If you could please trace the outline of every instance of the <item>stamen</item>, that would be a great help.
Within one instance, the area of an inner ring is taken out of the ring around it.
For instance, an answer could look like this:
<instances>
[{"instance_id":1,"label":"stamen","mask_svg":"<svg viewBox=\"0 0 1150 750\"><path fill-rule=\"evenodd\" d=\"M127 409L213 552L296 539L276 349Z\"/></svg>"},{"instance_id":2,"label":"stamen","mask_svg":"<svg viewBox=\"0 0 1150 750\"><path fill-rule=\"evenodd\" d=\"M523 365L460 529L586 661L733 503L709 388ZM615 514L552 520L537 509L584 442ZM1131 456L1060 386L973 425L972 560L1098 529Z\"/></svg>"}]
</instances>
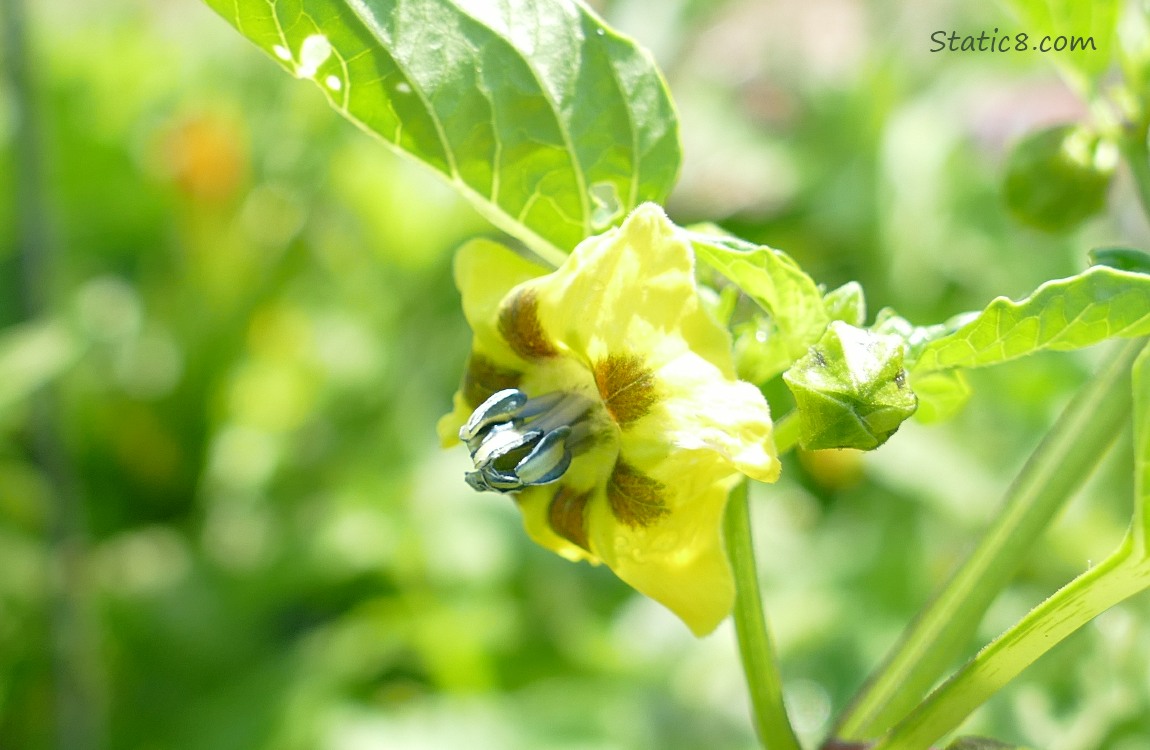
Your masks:
<instances>
[{"instance_id":1,"label":"stamen","mask_svg":"<svg viewBox=\"0 0 1150 750\"><path fill-rule=\"evenodd\" d=\"M570 452L565 448L565 439L571 434L571 428L564 426L546 434L538 443L527 457L521 460L515 467L515 471L524 485L537 485L550 483L559 479L569 466L572 459Z\"/></svg>"},{"instance_id":2,"label":"stamen","mask_svg":"<svg viewBox=\"0 0 1150 750\"><path fill-rule=\"evenodd\" d=\"M551 409L566 398L567 394L556 391L538 397L527 400L519 410L517 415L525 419L537 416ZM526 398L522 391L518 393Z\"/></svg>"},{"instance_id":3,"label":"stamen","mask_svg":"<svg viewBox=\"0 0 1150 750\"><path fill-rule=\"evenodd\" d=\"M571 464L573 449L584 443L591 434L590 424L585 418L593 404L587 398L570 393L554 392L530 399L518 389L506 389L491 396L475 410L460 431L460 438L468 445L476 470L465 475L468 485L480 491L514 492L529 486L548 484L561 478Z\"/></svg>"},{"instance_id":4,"label":"stamen","mask_svg":"<svg viewBox=\"0 0 1150 750\"><path fill-rule=\"evenodd\" d=\"M481 469L512 452L536 441L543 437L544 433L533 429L529 431L521 431L515 428L511 422L504 425L497 425L488 432L477 449L472 452L472 459L477 469Z\"/></svg>"},{"instance_id":5,"label":"stamen","mask_svg":"<svg viewBox=\"0 0 1150 750\"><path fill-rule=\"evenodd\" d=\"M578 395L568 394L550 410L542 414L531 424L532 428L547 432L562 425L570 425L574 423L587 412L591 405L588 400Z\"/></svg>"},{"instance_id":6,"label":"stamen","mask_svg":"<svg viewBox=\"0 0 1150 750\"><path fill-rule=\"evenodd\" d=\"M521 489L520 481L513 475L502 473L492 468L488 468L483 471L469 472L465 473L465 481L476 491L487 491L508 492Z\"/></svg>"},{"instance_id":7,"label":"stamen","mask_svg":"<svg viewBox=\"0 0 1150 750\"><path fill-rule=\"evenodd\" d=\"M565 444L574 456L582 452L592 441L594 434L590 423L586 420L581 420L572 426L571 431L571 435L566 439Z\"/></svg>"},{"instance_id":8,"label":"stamen","mask_svg":"<svg viewBox=\"0 0 1150 750\"><path fill-rule=\"evenodd\" d=\"M495 393L484 401L471 415L459 432L460 440L466 443L471 447L471 442L478 436L484 427L511 419L527 402L526 395L515 389L505 389Z\"/></svg>"}]
</instances>

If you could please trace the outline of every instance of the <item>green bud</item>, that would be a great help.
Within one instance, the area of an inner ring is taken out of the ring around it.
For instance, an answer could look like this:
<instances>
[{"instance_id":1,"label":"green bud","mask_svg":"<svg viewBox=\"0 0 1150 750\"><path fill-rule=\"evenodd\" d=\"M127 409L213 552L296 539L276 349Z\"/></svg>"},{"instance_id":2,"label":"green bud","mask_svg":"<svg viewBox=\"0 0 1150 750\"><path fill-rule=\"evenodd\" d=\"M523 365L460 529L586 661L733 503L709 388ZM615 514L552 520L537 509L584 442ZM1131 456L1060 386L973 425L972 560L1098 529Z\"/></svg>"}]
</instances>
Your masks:
<instances>
[{"instance_id":1,"label":"green bud","mask_svg":"<svg viewBox=\"0 0 1150 750\"><path fill-rule=\"evenodd\" d=\"M1005 199L1010 210L1022 222L1036 228L1052 232L1067 231L1104 209L1107 191L1117 163L1116 145L1079 126L1059 126L1031 134L1017 145L1007 161L1005 181Z\"/></svg>"},{"instance_id":2,"label":"green bud","mask_svg":"<svg viewBox=\"0 0 1150 750\"><path fill-rule=\"evenodd\" d=\"M917 401L914 393L907 384L903 361L903 342L896 336L874 333L834 320L817 344L784 374L784 380L796 399L802 432L801 442L804 449L849 448L871 450L883 444L916 409Z\"/></svg>"}]
</instances>

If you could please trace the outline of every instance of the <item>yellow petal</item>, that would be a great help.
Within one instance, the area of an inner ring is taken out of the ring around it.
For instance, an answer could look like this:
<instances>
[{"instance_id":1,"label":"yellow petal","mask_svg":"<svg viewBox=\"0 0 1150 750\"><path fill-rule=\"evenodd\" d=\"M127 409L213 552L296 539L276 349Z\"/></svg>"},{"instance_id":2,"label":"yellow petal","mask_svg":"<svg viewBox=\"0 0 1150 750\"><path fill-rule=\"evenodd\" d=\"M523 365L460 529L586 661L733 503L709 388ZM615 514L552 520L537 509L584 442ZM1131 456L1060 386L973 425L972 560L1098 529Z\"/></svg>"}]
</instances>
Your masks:
<instances>
[{"instance_id":1,"label":"yellow petal","mask_svg":"<svg viewBox=\"0 0 1150 750\"><path fill-rule=\"evenodd\" d=\"M628 455L657 456L661 453L707 450L724 463L730 472L740 472L760 481L775 482L782 467L777 457L769 408L760 391L748 383L726 378L710 363L693 353L688 352L666 363L652 374L658 396L647 413L623 431L623 452Z\"/></svg>"},{"instance_id":2,"label":"yellow petal","mask_svg":"<svg viewBox=\"0 0 1150 750\"><path fill-rule=\"evenodd\" d=\"M536 543L572 561L586 560L594 564L601 562L590 541L588 521L591 507L597 504L605 504L603 482L614 464L617 448L613 441L604 440L575 458L561 481L554 485L530 487L517 494L517 503L523 515L525 528L529 535Z\"/></svg>"},{"instance_id":3,"label":"yellow petal","mask_svg":"<svg viewBox=\"0 0 1150 750\"><path fill-rule=\"evenodd\" d=\"M453 397L453 410L438 420L437 431L442 446L449 447L458 441L458 430L466 421L471 412L490 392L515 385L526 364L508 346L498 331L498 312L500 303L516 285L546 273L546 269L519 256L504 246L491 240L477 239L464 244L455 255L454 272L456 285L461 294L464 314L474 334L472 351L467 362L463 386ZM467 393L477 388L479 392Z\"/></svg>"},{"instance_id":4,"label":"yellow petal","mask_svg":"<svg viewBox=\"0 0 1150 750\"><path fill-rule=\"evenodd\" d=\"M553 504L557 502L562 503L573 502L585 505L588 499L565 483L558 485L529 487L516 495L516 501L523 516L525 530L535 543L558 554L571 561L587 560L597 565L599 560L586 549L557 533L552 521ZM576 493L569 499L565 493Z\"/></svg>"},{"instance_id":5,"label":"yellow petal","mask_svg":"<svg viewBox=\"0 0 1150 750\"><path fill-rule=\"evenodd\" d=\"M652 372L650 389L656 396L645 414L619 431L620 455L607 483L603 501L590 504L588 521L590 546L622 580L673 610L698 636L709 632L728 614L733 604L734 586L721 537L722 520L729 491L743 474L764 481L776 481L780 468L774 445L769 409L761 393L752 385L723 377L718 368L690 351L670 360Z\"/></svg>"},{"instance_id":6,"label":"yellow petal","mask_svg":"<svg viewBox=\"0 0 1150 750\"><path fill-rule=\"evenodd\" d=\"M512 288L523 282L543 275L548 270L517 255L505 246L491 240L477 239L464 244L455 255L454 271L455 283L461 294L464 314L474 334L474 351L486 357L500 367L521 369L524 363L508 346L498 331L498 312L500 304Z\"/></svg>"},{"instance_id":7,"label":"yellow petal","mask_svg":"<svg viewBox=\"0 0 1150 750\"><path fill-rule=\"evenodd\" d=\"M635 523L619 521L618 498L614 509L609 498L590 504L588 519L591 547L620 578L640 592L668 607L697 635L709 634L730 612L734 601L734 581L722 542L721 524L729 490L737 480L735 476L715 477L713 460L703 452L680 453L675 459L648 465L631 466L628 471L639 472L651 485L666 511L656 518L621 514ZM650 503L653 496L636 500ZM613 491L609 483L607 495Z\"/></svg>"},{"instance_id":8,"label":"yellow petal","mask_svg":"<svg viewBox=\"0 0 1150 750\"><path fill-rule=\"evenodd\" d=\"M733 374L729 336L700 307L694 273L694 257L688 242L659 206L648 203L637 207L619 228L583 241L560 270L527 285L537 297L539 318L543 328L565 348L589 365L614 353L625 352L637 354L656 365L691 348L729 376Z\"/></svg>"},{"instance_id":9,"label":"yellow petal","mask_svg":"<svg viewBox=\"0 0 1150 750\"><path fill-rule=\"evenodd\" d=\"M460 442L459 437L460 428L465 424L473 409L459 390L453 396L453 410L441 416L437 422L436 431L442 448L449 448Z\"/></svg>"}]
</instances>

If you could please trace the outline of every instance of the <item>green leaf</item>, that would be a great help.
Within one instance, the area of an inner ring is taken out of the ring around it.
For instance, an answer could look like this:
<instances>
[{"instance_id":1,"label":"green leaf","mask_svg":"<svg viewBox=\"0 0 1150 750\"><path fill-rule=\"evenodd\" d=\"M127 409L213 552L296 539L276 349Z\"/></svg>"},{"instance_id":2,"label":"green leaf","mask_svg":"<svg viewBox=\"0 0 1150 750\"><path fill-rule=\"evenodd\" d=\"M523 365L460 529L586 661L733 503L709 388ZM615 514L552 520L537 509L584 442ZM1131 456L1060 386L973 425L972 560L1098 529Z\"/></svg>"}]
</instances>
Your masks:
<instances>
[{"instance_id":1,"label":"green leaf","mask_svg":"<svg viewBox=\"0 0 1150 750\"><path fill-rule=\"evenodd\" d=\"M786 343L778 330L765 315L759 315L750 321L736 325L732 328L733 340L733 349L737 372L740 379L761 386L785 371L796 361L788 350Z\"/></svg>"},{"instance_id":2,"label":"green leaf","mask_svg":"<svg viewBox=\"0 0 1150 750\"><path fill-rule=\"evenodd\" d=\"M1150 255L1140 250L1121 247L1106 247L1093 249L1088 252L1088 258L1091 265L1100 265L1127 271L1150 274Z\"/></svg>"},{"instance_id":3,"label":"green leaf","mask_svg":"<svg viewBox=\"0 0 1150 750\"><path fill-rule=\"evenodd\" d=\"M1004 193L1007 206L1018 220L1037 229L1053 232L1069 231L1105 208L1107 191L1117 163L1118 152L1113 144L1084 129L1074 126L1059 126L1030 134L1014 148L1006 166Z\"/></svg>"},{"instance_id":4,"label":"green leaf","mask_svg":"<svg viewBox=\"0 0 1150 750\"><path fill-rule=\"evenodd\" d=\"M850 281L824 295L824 305L830 320L840 320L856 327L862 327L865 323L867 310L864 291L861 285L856 281Z\"/></svg>"},{"instance_id":5,"label":"green leaf","mask_svg":"<svg viewBox=\"0 0 1150 750\"><path fill-rule=\"evenodd\" d=\"M1050 59L1075 82L1080 84L1098 76L1106 70L1112 58L1120 4L1118 0L1008 0L1008 5L1013 9L1027 36L1026 41L1031 50L1039 47L1047 35L1053 38L1049 42L1052 46L1060 36L1067 37L1067 49L1061 51L1039 52L1044 59ZM1073 50L1069 49L1073 37L1093 40L1093 50L1088 43Z\"/></svg>"},{"instance_id":6,"label":"green leaf","mask_svg":"<svg viewBox=\"0 0 1150 750\"><path fill-rule=\"evenodd\" d=\"M902 339L905 345L907 362L915 362L928 343L949 333L971 318L969 313L954 317L946 323L927 326L915 326L891 308L887 307L880 310L870 330L878 333L897 336Z\"/></svg>"},{"instance_id":7,"label":"green leaf","mask_svg":"<svg viewBox=\"0 0 1150 750\"><path fill-rule=\"evenodd\" d=\"M830 319L817 285L792 259L783 252L734 238L690 233L697 256L731 281L768 313L786 351L792 362L804 355L811 344L817 342L825 330Z\"/></svg>"},{"instance_id":8,"label":"green leaf","mask_svg":"<svg viewBox=\"0 0 1150 750\"><path fill-rule=\"evenodd\" d=\"M934 371L920 374L910 373L910 385L918 400L918 407L914 416L919 423L932 424L952 419L965 405L971 394L971 387L960 370L938 372ZM915 326L890 308L883 308L878 314L871 330L876 333L898 336L904 342L907 365L916 361L926 346L932 341L948 334L971 318L969 314L957 317L948 323L929 326Z\"/></svg>"},{"instance_id":9,"label":"green leaf","mask_svg":"<svg viewBox=\"0 0 1150 750\"><path fill-rule=\"evenodd\" d=\"M1103 266L1095 266L1075 276L1045 283L1030 296L1017 302L1001 297L994 300L983 310L951 333L931 341L924 346L910 369L912 382L925 373L956 368L972 368L996 364L1043 350L1070 350L1089 346L1110 338L1150 335L1150 275L1127 272Z\"/></svg>"},{"instance_id":10,"label":"green leaf","mask_svg":"<svg viewBox=\"0 0 1150 750\"><path fill-rule=\"evenodd\" d=\"M915 419L924 424L933 424L952 419L965 405L971 396L971 388L965 376L961 370L929 372L921 376L911 378L910 385L918 400L918 408L915 414Z\"/></svg>"},{"instance_id":11,"label":"green leaf","mask_svg":"<svg viewBox=\"0 0 1150 750\"><path fill-rule=\"evenodd\" d=\"M489 220L555 264L579 241L612 225L645 200L662 202L676 178L680 157L676 117L665 84L650 55L631 40L615 32L575 0L205 0L218 13L295 76L313 80L339 113L390 145L437 170L474 203Z\"/></svg>"}]
</instances>

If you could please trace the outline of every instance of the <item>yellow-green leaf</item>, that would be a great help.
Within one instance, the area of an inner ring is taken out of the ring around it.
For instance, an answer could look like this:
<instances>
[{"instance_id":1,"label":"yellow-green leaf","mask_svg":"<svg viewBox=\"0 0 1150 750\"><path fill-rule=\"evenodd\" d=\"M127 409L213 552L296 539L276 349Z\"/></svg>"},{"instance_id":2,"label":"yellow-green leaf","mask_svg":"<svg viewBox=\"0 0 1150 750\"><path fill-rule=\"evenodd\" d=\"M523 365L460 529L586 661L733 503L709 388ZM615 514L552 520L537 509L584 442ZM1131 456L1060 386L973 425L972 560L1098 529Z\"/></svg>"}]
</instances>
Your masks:
<instances>
[{"instance_id":1,"label":"yellow-green leaf","mask_svg":"<svg viewBox=\"0 0 1150 750\"><path fill-rule=\"evenodd\" d=\"M975 316L962 316L963 326L924 345L910 369L913 384L920 376L932 371L992 365L1043 350L1070 350L1089 346L1110 338L1150 335L1150 275L1124 271L1104 266L1094 266L1078 275L1045 283L1030 296L1018 302L1002 297L996 299Z\"/></svg>"}]
</instances>

